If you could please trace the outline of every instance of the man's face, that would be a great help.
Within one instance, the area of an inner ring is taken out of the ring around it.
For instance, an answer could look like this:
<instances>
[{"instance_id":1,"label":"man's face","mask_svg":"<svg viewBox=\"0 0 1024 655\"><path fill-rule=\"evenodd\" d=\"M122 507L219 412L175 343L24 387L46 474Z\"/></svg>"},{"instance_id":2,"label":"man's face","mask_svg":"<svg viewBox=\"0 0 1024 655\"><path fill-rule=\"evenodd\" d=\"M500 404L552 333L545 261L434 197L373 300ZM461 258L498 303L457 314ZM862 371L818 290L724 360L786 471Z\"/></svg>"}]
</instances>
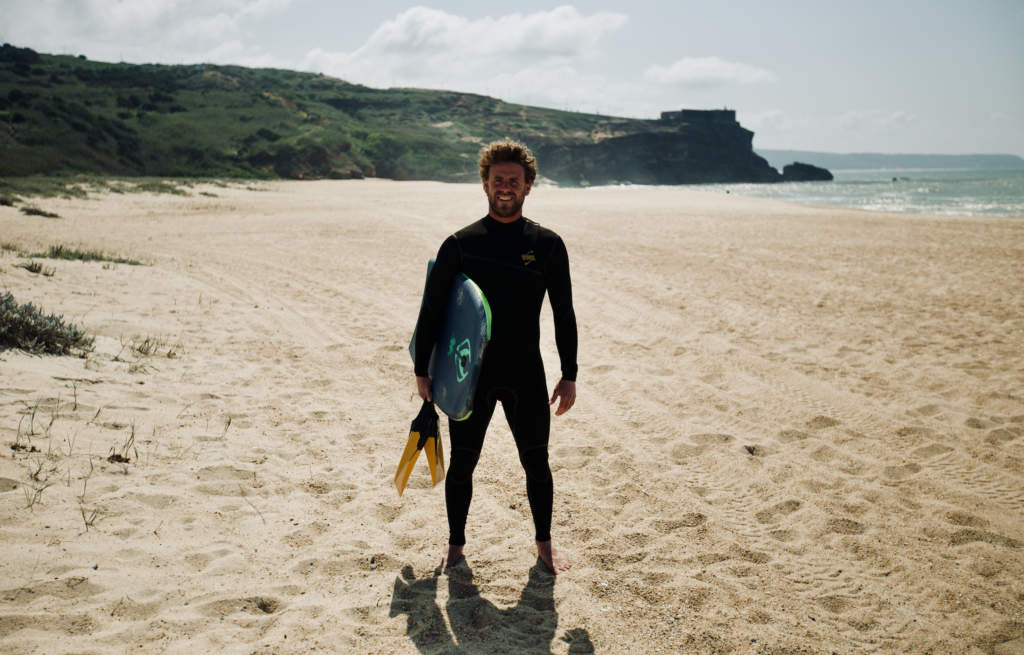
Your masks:
<instances>
[{"instance_id":1,"label":"man's face","mask_svg":"<svg viewBox=\"0 0 1024 655\"><path fill-rule=\"evenodd\" d=\"M497 220L511 219L503 222L510 222L519 218L525 198L530 192L532 186L525 183L525 170L520 164L511 162L501 162L490 166L488 179L483 185L489 201L490 215Z\"/></svg>"}]
</instances>

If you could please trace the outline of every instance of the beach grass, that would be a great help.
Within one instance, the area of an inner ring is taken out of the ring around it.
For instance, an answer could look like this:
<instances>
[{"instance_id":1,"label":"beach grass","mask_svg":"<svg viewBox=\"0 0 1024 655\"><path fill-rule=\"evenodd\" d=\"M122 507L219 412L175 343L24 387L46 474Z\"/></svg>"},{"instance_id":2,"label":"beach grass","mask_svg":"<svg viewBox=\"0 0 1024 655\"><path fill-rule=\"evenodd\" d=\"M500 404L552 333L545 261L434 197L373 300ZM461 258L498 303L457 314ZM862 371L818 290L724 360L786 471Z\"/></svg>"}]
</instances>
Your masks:
<instances>
[{"instance_id":1,"label":"beach grass","mask_svg":"<svg viewBox=\"0 0 1024 655\"><path fill-rule=\"evenodd\" d=\"M46 252L34 253L27 256L34 258L47 258L88 262L93 261L99 261L138 266L145 265L140 260L110 255L101 250L72 248L62 245L52 245Z\"/></svg>"},{"instance_id":2,"label":"beach grass","mask_svg":"<svg viewBox=\"0 0 1024 655\"><path fill-rule=\"evenodd\" d=\"M11 293L7 292L0 299L0 347L21 349L34 354L51 354L62 355L69 354L73 351L87 351L93 346L94 338L88 335L85 330L74 324L65 323L62 316L47 314L40 308L31 303L19 304Z\"/></svg>"}]
</instances>

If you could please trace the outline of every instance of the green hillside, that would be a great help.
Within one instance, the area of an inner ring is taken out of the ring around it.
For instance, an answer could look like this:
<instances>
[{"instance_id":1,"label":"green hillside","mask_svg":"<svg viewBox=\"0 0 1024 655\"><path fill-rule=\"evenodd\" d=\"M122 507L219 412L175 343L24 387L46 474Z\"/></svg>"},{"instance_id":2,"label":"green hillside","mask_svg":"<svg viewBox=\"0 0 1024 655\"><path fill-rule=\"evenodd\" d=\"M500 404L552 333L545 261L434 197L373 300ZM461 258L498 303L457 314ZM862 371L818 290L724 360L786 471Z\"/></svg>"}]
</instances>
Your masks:
<instances>
[{"instance_id":1,"label":"green hillside","mask_svg":"<svg viewBox=\"0 0 1024 655\"><path fill-rule=\"evenodd\" d=\"M319 74L228 66L190 66L115 64L89 61L79 57L42 54L4 44L0 56L0 177L79 173L128 176L272 178L344 178L370 175L399 179L474 181L476 156L481 143L510 136L528 141L531 136L575 139L608 130L609 122L630 124L634 121L510 104L480 95L417 89L374 89Z\"/></svg>"}]
</instances>

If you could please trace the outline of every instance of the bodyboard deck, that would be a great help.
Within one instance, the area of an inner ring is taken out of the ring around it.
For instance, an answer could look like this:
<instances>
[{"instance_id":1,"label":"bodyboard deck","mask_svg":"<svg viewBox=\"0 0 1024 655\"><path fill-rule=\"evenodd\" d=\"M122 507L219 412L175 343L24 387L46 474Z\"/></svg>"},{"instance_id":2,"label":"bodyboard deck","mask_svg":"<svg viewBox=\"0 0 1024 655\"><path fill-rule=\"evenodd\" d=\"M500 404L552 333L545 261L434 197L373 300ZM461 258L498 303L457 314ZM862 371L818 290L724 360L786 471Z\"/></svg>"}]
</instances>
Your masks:
<instances>
[{"instance_id":1,"label":"bodyboard deck","mask_svg":"<svg viewBox=\"0 0 1024 655\"><path fill-rule=\"evenodd\" d=\"M446 304L438 339L432 351L429 368L432 384L433 401L451 420L465 420L472 412L474 395L484 356L491 334L491 311L487 300L479 286L464 274L460 273L453 282ZM415 330L408 350L415 363L416 357L415 347L416 337ZM428 263L427 280L432 270L435 259L431 258Z\"/></svg>"}]
</instances>

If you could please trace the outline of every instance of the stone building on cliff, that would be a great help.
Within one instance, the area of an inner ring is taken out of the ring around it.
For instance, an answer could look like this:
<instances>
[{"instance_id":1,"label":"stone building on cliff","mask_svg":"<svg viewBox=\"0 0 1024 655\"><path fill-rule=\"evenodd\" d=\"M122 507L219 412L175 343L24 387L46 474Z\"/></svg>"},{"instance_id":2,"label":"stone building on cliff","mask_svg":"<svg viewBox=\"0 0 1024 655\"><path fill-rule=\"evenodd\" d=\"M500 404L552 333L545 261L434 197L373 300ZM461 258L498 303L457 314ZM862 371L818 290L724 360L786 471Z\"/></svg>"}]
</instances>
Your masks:
<instances>
[{"instance_id":1,"label":"stone building on cliff","mask_svg":"<svg viewBox=\"0 0 1024 655\"><path fill-rule=\"evenodd\" d=\"M702 110L685 109L678 111L671 111L661 112L661 120L666 122L677 123L709 122L723 124L737 124L735 114L735 110L724 109L718 110Z\"/></svg>"}]
</instances>

